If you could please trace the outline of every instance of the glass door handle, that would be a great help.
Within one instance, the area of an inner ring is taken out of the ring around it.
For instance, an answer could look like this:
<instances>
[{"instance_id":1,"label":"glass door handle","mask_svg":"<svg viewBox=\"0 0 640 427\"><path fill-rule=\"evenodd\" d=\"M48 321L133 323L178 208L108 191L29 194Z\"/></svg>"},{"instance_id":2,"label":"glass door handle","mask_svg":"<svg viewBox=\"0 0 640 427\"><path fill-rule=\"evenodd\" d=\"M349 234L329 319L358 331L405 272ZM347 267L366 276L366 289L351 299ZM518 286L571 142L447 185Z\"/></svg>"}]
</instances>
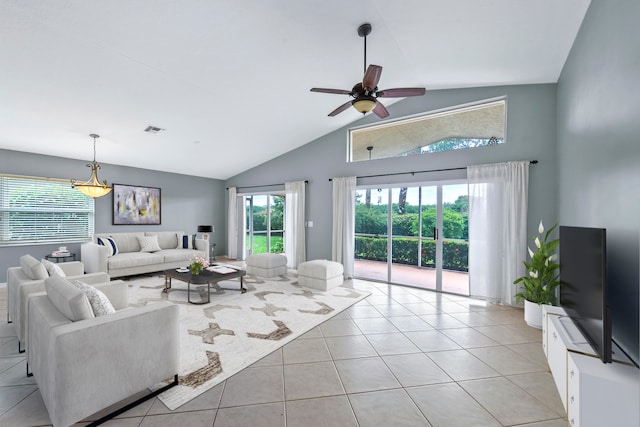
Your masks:
<instances>
[{"instance_id":1,"label":"glass door handle","mask_svg":"<svg viewBox=\"0 0 640 427\"><path fill-rule=\"evenodd\" d=\"M439 236L438 235L438 229L435 227L433 227L433 240L438 240Z\"/></svg>"}]
</instances>

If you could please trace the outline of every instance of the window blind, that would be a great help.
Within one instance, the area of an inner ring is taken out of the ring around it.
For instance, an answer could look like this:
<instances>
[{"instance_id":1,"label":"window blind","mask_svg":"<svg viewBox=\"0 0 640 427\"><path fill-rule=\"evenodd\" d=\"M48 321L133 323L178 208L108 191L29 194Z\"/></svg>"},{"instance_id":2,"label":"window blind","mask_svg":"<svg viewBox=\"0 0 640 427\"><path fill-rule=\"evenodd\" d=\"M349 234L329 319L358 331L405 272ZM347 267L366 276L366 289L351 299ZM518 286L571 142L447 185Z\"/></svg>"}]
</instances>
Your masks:
<instances>
[{"instance_id":1,"label":"window blind","mask_svg":"<svg viewBox=\"0 0 640 427\"><path fill-rule=\"evenodd\" d=\"M36 243L60 243L84 240L91 237L94 232L94 199L83 194L79 191L72 188L70 182L66 180L8 175L0 174L0 245L7 245Z\"/></svg>"}]
</instances>

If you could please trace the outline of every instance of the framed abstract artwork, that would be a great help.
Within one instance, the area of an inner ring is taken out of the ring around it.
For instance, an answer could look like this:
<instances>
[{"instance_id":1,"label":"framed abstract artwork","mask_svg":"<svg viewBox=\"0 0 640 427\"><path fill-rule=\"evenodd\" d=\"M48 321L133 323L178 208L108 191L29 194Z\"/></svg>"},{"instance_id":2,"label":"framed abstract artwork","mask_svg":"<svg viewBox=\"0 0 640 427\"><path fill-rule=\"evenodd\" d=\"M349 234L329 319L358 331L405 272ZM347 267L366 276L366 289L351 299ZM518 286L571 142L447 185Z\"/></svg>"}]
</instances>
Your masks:
<instances>
[{"instance_id":1,"label":"framed abstract artwork","mask_svg":"<svg viewBox=\"0 0 640 427\"><path fill-rule=\"evenodd\" d=\"M160 188L117 184L113 184L113 225L161 225L161 192Z\"/></svg>"}]
</instances>

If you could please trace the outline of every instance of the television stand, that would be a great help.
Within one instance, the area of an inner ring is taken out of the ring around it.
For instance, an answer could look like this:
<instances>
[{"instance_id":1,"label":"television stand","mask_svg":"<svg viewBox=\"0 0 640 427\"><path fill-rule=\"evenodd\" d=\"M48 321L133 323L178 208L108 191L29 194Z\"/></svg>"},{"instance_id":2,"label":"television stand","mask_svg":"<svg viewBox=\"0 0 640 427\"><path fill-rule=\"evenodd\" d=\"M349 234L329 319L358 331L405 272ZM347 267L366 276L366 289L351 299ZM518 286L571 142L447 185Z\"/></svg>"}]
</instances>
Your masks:
<instances>
[{"instance_id":1,"label":"television stand","mask_svg":"<svg viewBox=\"0 0 640 427\"><path fill-rule=\"evenodd\" d=\"M572 321L560 307L543 307L543 344L548 363L567 415L568 422L571 427L609 426L640 426L640 371L617 346L613 346L613 363L603 363L595 354Z\"/></svg>"}]
</instances>

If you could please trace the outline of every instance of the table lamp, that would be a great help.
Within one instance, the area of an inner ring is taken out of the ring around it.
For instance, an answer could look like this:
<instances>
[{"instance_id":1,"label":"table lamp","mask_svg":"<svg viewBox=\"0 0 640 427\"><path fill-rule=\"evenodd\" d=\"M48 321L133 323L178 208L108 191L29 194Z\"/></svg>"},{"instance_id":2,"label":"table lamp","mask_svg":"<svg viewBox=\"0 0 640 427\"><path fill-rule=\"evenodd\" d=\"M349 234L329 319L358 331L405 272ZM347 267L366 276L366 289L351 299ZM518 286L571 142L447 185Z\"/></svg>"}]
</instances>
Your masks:
<instances>
[{"instance_id":1,"label":"table lamp","mask_svg":"<svg viewBox=\"0 0 640 427\"><path fill-rule=\"evenodd\" d=\"M211 225L199 225L197 229L198 233L203 233L202 237L205 241L209 239L209 235L208 233L214 232L214 227Z\"/></svg>"}]
</instances>

